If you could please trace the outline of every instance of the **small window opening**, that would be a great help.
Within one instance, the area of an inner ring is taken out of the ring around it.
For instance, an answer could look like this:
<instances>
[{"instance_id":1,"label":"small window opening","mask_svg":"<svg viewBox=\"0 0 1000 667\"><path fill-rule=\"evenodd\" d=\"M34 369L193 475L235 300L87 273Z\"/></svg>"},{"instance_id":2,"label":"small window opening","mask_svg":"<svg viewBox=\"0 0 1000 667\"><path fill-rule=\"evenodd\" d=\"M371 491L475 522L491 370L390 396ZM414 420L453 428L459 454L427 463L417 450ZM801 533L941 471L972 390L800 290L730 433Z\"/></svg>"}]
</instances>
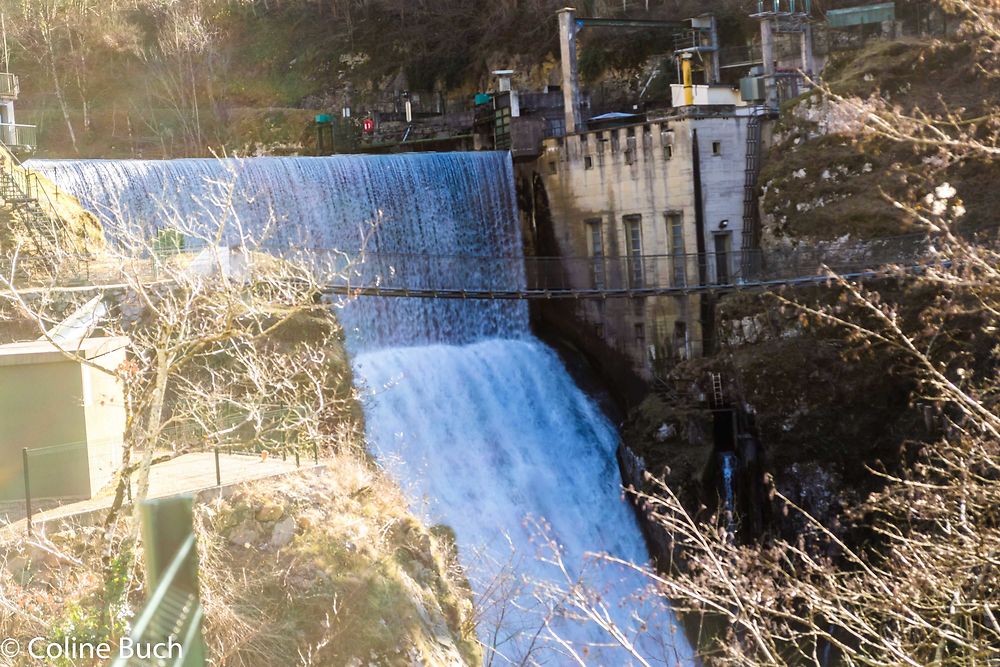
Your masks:
<instances>
[{"instance_id":1,"label":"small window opening","mask_svg":"<svg viewBox=\"0 0 1000 667\"><path fill-rule=\"evenodd\" d=\"M717 156L721 154L721 141L712 141L712 154Z\"/></svg>"}]
</instances>

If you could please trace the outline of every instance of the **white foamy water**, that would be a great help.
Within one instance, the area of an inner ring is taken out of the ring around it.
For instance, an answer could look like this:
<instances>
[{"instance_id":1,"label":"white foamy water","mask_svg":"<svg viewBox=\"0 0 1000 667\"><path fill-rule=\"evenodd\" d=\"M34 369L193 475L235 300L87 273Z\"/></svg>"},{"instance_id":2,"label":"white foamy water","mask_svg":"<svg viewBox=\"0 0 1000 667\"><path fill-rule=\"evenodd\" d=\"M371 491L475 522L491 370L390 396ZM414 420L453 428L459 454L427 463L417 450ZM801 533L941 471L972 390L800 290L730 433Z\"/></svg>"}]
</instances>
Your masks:
<instances>
[{"instance_id":1,"label":"white foamy water","mask_svg":"<svg viewBox=\"0 0 1000 667\"><path fill-rule=\"evenodd\" d=\"M622 500L615 456L616 432L592 401L578 389L555 354L531 335L525 304L360 297L340 312L353 355L356 380L364 394L367 435L371 450L410 495L413 508L429 521L453 527L462 560L485 613L479 628L480 640L497 648L492 664L575 664L551 633L556 633L578 651L586 643L604 644L584 654L586 664L627 665L633 660L592 623L572 618L576 610L555 604L550 593L582 576L605 604L611 617L630 638L638 626L628 609L642 609L650 627L643 640L643 651L659 663L689 662L691 652L668 610L650 610L627 599L646 584L639 575L584 558L588 552L604 552L639 563L649 558L631 508ZM171 222L161 211L163 204L191 222L210 215L205 202L219 198L235 174L236 192L227 209L243 230L267 234L272 243L354 251L363 246L373 253L519 257L521 244L509 156L495 153L453 153L378 157L266 158L222 162L214 160L32 162L94 210L121 218L148 235ZM552 556L538 526L559 546L567 574L544 558ZM498 279L523 285L523 268L512 263Z\"/></svg>"}]
</instances>

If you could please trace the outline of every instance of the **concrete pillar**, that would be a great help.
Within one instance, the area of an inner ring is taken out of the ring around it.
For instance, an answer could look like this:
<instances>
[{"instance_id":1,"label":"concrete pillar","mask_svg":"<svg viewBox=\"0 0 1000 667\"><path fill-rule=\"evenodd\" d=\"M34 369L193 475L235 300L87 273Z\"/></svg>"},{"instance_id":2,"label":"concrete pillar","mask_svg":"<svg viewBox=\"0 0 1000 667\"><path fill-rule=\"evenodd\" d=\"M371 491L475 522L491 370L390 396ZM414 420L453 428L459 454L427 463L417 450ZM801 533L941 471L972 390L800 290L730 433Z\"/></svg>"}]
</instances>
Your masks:
<instances>
[{"instance_id":1,"label":"concrete pillar","mask_svg":"<svg viewBox=\"0 0 1000 667\"><path fill-rule=\"evenodd\" d=\"M720 83L721 77L721 72L719 48L718 26L716 17L714 15L709 18L710 24L710 38L712 50L709 55L710 71L706 73L706 84L716 84Z\"/></svg>"},{"instance_id":2,"label":"concrete pillar","mask_svg":"<svg viewBox=\"0 0 1000 667\"><path fill-rule=\"evenodd\" d=\"M766 93L766 102L769 107L776 108L778 105L777 84L775 77L774 30L774 24L770 18L765 17L760 21L761 32L762 55Z\"/></svg>"},{"instance_id":3,"label":"concrete pillar","mask_svg":"<svg viewBox=\"0 0 1000 667\"><path fill-rule=\"evenodd\" d=\"M564 100L565 116L565 129L567 134L575 133L584 130L581 112L581 101L577 60L576 37L576 10L572 8L564 8L558 12L562 74L562 88Z\"/></svg>"},{"instance_id":4,"label":"concrete pillar","mask_svg":"<svg viewBox=\"0 0 1000 667\"><path fill-rule=\"evenodd\" d=\"M803 72L810 77L815 76L815 67L813 47L812 28L811 23L805 21L802 25L801 40L801 46L802 64Z\"/></svg>"}]
</instances>

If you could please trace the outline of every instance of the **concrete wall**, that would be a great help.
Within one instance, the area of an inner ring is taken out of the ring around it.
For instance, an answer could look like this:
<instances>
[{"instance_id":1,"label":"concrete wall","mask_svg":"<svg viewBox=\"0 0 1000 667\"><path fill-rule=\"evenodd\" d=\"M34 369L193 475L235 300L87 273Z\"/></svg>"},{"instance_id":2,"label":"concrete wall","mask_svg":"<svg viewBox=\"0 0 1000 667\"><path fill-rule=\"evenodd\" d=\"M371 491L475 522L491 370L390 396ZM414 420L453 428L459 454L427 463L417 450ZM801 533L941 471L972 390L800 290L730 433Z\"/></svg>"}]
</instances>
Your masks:
<instances>
[{"instance_id":1,"label":"concrete wall","mask_svg":"<svg viewBox=\"0 0 1000 667\"><path fill-rule=\"evenodd\" d=\"M0 500L23 499L22 448L28 447L32 498L88 498L108 481L120 462L125 416L122 386L113 377L64 356L46 342L0 345ZM93 362L112 369L125 359L123 339L91 339L78 351Z\"/></svg>"},{"instance_id":2,"label":"concrete wall","mask_svg":"<svg viewBox=\"0 0 1000 667\"><path fill-rule=\"evenodd\" d=\"M630 222L640 216L642 254L648 256L645 279L661 286L671 284L675 276L669 220L682 220L684 252L692 255L698 252L694 178L694 138L697 131L700 162L706 251L714 251L714 235L729 235L730 267L737 267L742 238L747 116L730 112L664 120L547 140L534 169L540 174L551 212L551 235L559 254L565 257L589 257L594 255L594 221L600 221L600 235L605 257L622 259L630 253ZM649 379L657 368L669 365L676 359L701 354L700 296L690 295L580 302L577 315L591 324L609 345L624 352L640 374ZM568 267L576 286L594 287L592 268L585 262ZM699 282L697 257L689 257L684 268L687 285ZM615 280L614 272L629 272L627 259L611 260L607 280ZM716 277L713 257L707 258L710 283Z\"/></svg>"},{"instance_id":3,"label":"concrete wall","mask_svg":"<svg viewBox=\"0 0 1000 667\"><path fill-rule=\"evenodd\" d=\"M4 417L0 421L0 498L7 500L23 498L22 447L33 449L68 443L80 443L42 456L31 457L32 481L32 496L37 497L52 497L58 495L73 497L90 497L90 484L87 469L85 416L80 408L83 393L79 365L69 361L47 360L41 363L26 362L0 366L0 411Z\"/></svg>"},{"instance_id":4,"label":"concrete wall","mask_svg":"<svg viewBox=\"0 0 1000 667\"><path fill-rule=\"evenodd\" d=\"M90 481L90 487L93 493L107 483L121 464L125 418L123 388L115 377L90 367L81 367L83 390L83 405L87 427L88 453ZM119 346L93 360L104 368L113 369L121 365L126 356L124 346Z\"/></svg>"}]
</instances>

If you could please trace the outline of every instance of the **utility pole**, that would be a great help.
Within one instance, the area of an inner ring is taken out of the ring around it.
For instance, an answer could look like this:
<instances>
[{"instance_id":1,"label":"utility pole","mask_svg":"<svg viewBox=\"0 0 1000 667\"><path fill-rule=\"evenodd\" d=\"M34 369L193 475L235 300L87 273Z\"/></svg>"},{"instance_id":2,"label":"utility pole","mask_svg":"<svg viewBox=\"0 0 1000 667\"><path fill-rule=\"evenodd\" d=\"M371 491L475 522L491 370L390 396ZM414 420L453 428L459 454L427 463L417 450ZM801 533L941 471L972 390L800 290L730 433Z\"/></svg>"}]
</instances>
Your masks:
<instances>
[{"instance_id":1,"label":"utility pole","mask_svg":"<svg viewBox=\"0 0 1000 667\"><path fill-rule=\"evenodd\" d=\"M576 37L576 10L572 8L564 8L558 12L562 77L562 88L564 100L565 118L565 131L567 135L582 131L581 104L577 58Z\"/></svg>"},{"instance_id":2,"label":"utility pole","mask_svg":"<svg viewBox=\"0 0 1000 667\"><path fill-rule=\"evenodd\" d=\"M5 20L5 14L0 13L0 32L2 32L3 63L3 72L10 72L8 43Z\"/></svg>"}]
</instances>

